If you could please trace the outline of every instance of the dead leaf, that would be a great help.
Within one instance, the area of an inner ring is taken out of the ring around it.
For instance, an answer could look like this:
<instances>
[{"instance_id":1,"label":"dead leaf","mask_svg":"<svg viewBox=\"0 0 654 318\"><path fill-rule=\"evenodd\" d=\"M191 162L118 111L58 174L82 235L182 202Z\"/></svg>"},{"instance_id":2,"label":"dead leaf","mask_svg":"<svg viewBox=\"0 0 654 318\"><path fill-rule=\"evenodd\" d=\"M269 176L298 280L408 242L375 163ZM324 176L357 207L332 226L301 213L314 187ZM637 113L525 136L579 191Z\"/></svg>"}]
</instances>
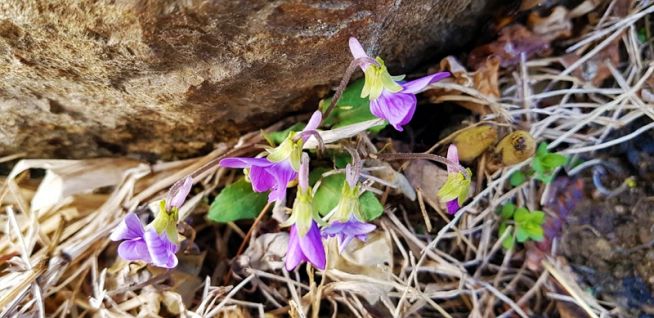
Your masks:
<instances>
[{"instance_id":1,"label":"dead leaf","mask_svg":"<svg viewBox=\"0 0 654 318\"><path fill-rule=\"evenodd\" d=\"M550 15L542 18L537 12L532 12L529 16L528 21L528 25L534 34L541 36L548 41L560 38L567 38L571 36L572 32L572 23L568 15L568 10L563 6L557 6L552 11Z\"/></svg>"},{"instance_id":2,"label":"dead leaf","mask_svg":"<svg viewBox=\"0 0 654 318\"><path fill-rule=\"evenodd\" d=\"M518 64L522 53L526 54L528 58L533 56L546 54L549 50L549 45L548 41L528 30L525 26L519 24L516 24L503 28L500 32L499 38L495 41L472 50L468 58L468 64L476 69L480 68L490 56L498 57L500 66L506 67Z\"/></svg>"},{"instance_id":3,"label":"dead leaf","mask_svg":"<svg viewBox=\"0 0 654 318\"><path fill-rule=\"evenodd\" d=\"M32 199L31 210L35 212L42 211L54 206L65 198L74 194L90 192L98 188L116 185L121 181L128 170L143 164L139 161L121 158L105 158L101 159L75 160L22 160L18 162L8 177L14 178L25 170L35 168L46 169L46 174Z\"/></svg>"},{"instance_id":4,"label":"dead leaf","mask_svg":"<svg viewBox=\"0 0 654 318\"><path fill-rule=\"evenodd\" d=\"M611 76L611 72L607 64L610 63L615 66L620 63L619 43L620 39L616 39L599 52L573 71L572 74L585 82L591 82L594 86L599 87L603 82L603 81ZM576 62L579 58L578 54L572 53L562 57L562 64L566 67L568 67Z\"/></svg>"},{"instance_id":5,"label":"dead leaf","mask_svg":"<svg viewBox=\"0 0 654 318\"><path fill-rule=\"evenodd\" d=\"M237 258L234 263L234 271L239 273L242 269L249 268L254 268L264 271L277 270L281 269L284 265L283 259L286 254L288 246L288 241L289 237L287 232L281 232L277 233L268 233L257 237L244 252L244 253Z\"/></svg>"},{"instance_id":6,"label":"dead leaf","mask_svg":"<svg viewBox=\"0 0 654 318\"><path fill-rule=\"evenodd\" d=\"M416 193L414 189L411 185L406 177L401 173L397 171L387 162L379 160L369 159L371 160L366 160L366 165L372 167L383 167L383 169L375 170L371 172L374 176L381 179L385 181L390 185L396 190L413 202L416 198Z\"/></svg>"},{"instance_id":7,"label":"dead leaf","mask_svg":"<svg viewBox=\"0 0 654 318\"><path fill-rule=\"evenodd\" d=\"M494 126L486 125L469 127L459 131L454 138L453 142L458 148L459 159L464 162L471 162L488 149L489 147L497 142L497 130Z\"/></svg>"},{"instance_id":8,"label":"dead leaf","mask_svg":"<svg viewBox=\"0 0 654 318\"><path fill-rule=\"evenodd\" d=\"M469 73L463 65L453 56L447 56L440 61L440 71L449 71L452 75L452 79L458 84L468 87L472 85L472 80L469 75ZM436 70L433 71L436 72Z\"/></svg>"},{"instance_id":9,"label":"dead leaf","mask_svg":"<svg viewBox=\"0 0 654 318\"><path fill-rule=\"evenodd\" d=\"M366 241L354 240L348 245L343 253L339 253L338 243L334 237L327 241L327 247L328 259L327 271L336 270L346 273L365 276L384 281L392 281L391 273L387 268L392 268L393 260L393 254L391 242L385 234L379 231L369 234ZM348 281L327 284L325 289L346 290L357 293L366 299L370 304L374 304L384 295L390 291L392 287L367 281Z\"/></svg>"},{"instance_id":10,"label":"dead leaf","mask_svg":"<svg viewBox=\"0 0 654 318\"><path fill-rule=\"evenodd\" d=\"M405 174L412 186L417 189L421 189L423 196L429 201L434 202L439 202L437 193L447 179L447 170L438 166L430 161L424 160L412 160L405 170Z\"/></svg>"},{"instance_id":11,"label":"dead leaf","mask_svg":"<svg viewBox=\"0 0 654 318\"><path fill-rule=\"evenodd\" d=\"M444 71L456 72L454 76L454 81L462 86L471 87L475 89L489 100L494 101L498 99L500 95L498 80L499 76L499 59L492 56L484 60L479 66L477 71L473 73L468 73L454 57L447 57L441 61L441 70ZM476 113L484 115L492 112L487 103L481 103L469 101L455 101L460 105ZM430 89L424 93L433 103L440 103L440 97L444 95L462 95L462 92L453 90L435 89Z\"/></svg>"}]
</instances>

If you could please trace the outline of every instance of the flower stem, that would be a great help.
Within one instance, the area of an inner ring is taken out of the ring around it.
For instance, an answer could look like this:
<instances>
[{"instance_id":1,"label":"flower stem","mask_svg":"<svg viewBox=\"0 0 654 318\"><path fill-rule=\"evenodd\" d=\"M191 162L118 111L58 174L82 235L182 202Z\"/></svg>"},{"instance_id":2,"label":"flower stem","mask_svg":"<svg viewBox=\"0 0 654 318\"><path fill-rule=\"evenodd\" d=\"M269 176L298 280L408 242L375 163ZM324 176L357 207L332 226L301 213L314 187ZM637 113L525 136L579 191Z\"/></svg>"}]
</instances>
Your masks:
<instances>
[{"instance_id":1,"label":"flower stem","mask_svg":"<svg viewBox=\"0 0 654 318\"><path fill-rule=\"evenodd\" d=\"M333 96L329 106L323 114L323 119L326 119L331 113L335 107L338 101L341 97L349 82L353 74L359 66L365 63L373 64L379 66L379 63L375 60L369 57L360 57L352 61L346 70L342 79Z\"/></svg>"},{"instance_id":2,"label":"flower stem","mask_svg":"<svg viewBox=\"0 0 654 318\"><path fill-rule=\"evenodd\" d=\"M451 161L444 157L432 154L418 153L382 153L378 154L371 154L370 156L375 159L390 160L409 160L422 159L429 160L441 163L459 170L464 176L467 179L471 178L471 177L465 168L459 164Z\"/></svg>"}]
</instances>

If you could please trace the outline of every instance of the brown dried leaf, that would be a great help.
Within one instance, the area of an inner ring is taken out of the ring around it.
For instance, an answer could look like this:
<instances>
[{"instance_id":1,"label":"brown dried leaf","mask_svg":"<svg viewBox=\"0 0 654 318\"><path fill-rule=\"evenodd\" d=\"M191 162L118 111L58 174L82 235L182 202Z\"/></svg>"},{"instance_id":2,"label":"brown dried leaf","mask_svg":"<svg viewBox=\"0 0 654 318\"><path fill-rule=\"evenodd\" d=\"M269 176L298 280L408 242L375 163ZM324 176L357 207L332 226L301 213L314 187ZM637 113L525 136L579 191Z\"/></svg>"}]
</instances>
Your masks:
<instances>
[{"instance_id":1,"label":"brown dried leaf","mask_svg":"<svg viewBox=\"0 0 654 318\"><path fill-rule=\"evenodd\" d=\"M446 170L427 160L412 160L405 170L405 175L413 187L417 189L420 188L425 198L432 202L439 202L437 193L447 179L447 172Z\"/></svg>"},{"instance_id":2,"label":"brown dried leaf","mask_svg":"<svg viewBox=\"0 0 654 318\"><path fill-rule=\"evenodd\" d=\"M334 237L327 241L328 264L327 266L328 270L336 270L347 273L365 276L385 281L392 280L391 272L383 268L389 265L392 269L393 259L393 252L391 243L388 237L379 230L370 234L365 242L354 240L348 245L343 253L339 253L338 243ZM391 290L390 286L377 284L373 282L346 281L342 282L331 283L331 286L326 286L326 289L347 290L359 294L367 300L370 304L374 304L384 295ZM344 289L345 286L349 287Z\"/></svg>"},{"instance_id":3,"label":"brown dried leaf","mask_svg":"<svg viewBox=\"0 0 654 318\"><path fill-rule=\"evenodd\" d=\"M523 52L529 57L546 54L549 48L549 43L540 36L533 33L522 25L516 24L503 28L500 32L500 36L496 41L476 48L471 51L468 60L468 64L477 69L481 67L490 56L494 56L498 58L502 67L506 67L518 64L520 60L520 56Z\"/></svg>"},{"instance_id":4,"label":"brown dried leaf","mask_svg":"<svg viewBox=\"0 0 654 318\"><path fill-rule=\"evenodd\" d=\"M105 158L101 159L75 160L22 160L18 162L8 177L13 178L27 169L38 168L47 170L46 174L32 199L31 206L32 211L44 210L54 206L65 198L72 195L85 192L90 192L97 188L116 185L121 181L125 172L142 164L140 161L121 158Z\"/></svg>"},{"instance_id":5,"label":"brown dried leaf","mask_svg":"<svg viewBox=\"0 0 654 318\"><path fill-rule=\"evenodd\" d=\"M568 10L563 6L558 6L553 9L550 15L542 18L537 12L532 12L528 19L528 26L534 33L550 41L559 38L566 38L571 36L572 28L572 23L568 15Z\"/></svg>"},{"instance_id":6,"label":"brown dried leaf","mask_svg":"<svg viewBox=\"0 0 654 318\"><path fill-rule=\"evenodd\" d=\"M289 237L287 232L281 232L277 233L268 233L257 237L244 252L234 261L235 271L239 273L239 268L253 268L265 271L278 270L284 266L283 259L287 251Z\"/></svg>"},{"instance_id":7,"label":"brown dried leaf","mask_svg":"<svg viewBox=\"0 0 654 318\"><path fill-rule=\"evenodd\" d=\"M494 126L486 125L480 125L466 128L460 131L454 138L453 142L458 148L459 159L464 162L469 162L475 159L488 149L489 147L497 142L497 130Z\"/></svg>"},{"instance_id":8,"label":"brown dried leaf","mask_svg":"<svg viewBox=\"0 0 654 318\"><path fill-rule=\"evenodd\" d=\"M609 62L614 66L620 64L619 43L620 39L616 39L595 55L572 72L573 75L586 82L592 82L593 86L600 87L604 80L611 76L611 71L607 65ZM565 67L567 67L579 60L579 56L573 53L571 53L562 57L562 62Z\"/></svg>"},{"instance_id":9,"label":"brown dried leaf","mask_svg":"<svg viewBox=\"0 0 654 318\"><path fill-rule=\"evenodd\" d=\"M462 64L453 56L447 56L440 61L440 71L449 71L452 75L452 79L457 83L463 86L472 86L472 80L470 77L468 72Z\"/></svg>"}]
</instances>

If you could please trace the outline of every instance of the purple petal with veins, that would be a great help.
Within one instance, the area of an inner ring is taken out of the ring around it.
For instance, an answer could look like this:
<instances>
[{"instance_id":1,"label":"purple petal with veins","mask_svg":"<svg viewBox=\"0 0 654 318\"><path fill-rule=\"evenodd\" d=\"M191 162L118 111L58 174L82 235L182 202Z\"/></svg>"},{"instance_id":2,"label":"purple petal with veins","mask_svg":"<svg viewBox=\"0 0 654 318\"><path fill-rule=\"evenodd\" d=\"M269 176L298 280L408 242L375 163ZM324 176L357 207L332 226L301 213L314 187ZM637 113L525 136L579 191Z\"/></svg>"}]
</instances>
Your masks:
<instances>
[{"instance_id":1,"label":"purple petal with veins","mask_svg":"<svg viewBox=\"0 0 654 318\"><path fill-rule=\"evenodd\" d=\"M148 228L143 236L153 264L160 267L167 268L173 268L179 263L175 254L178 249L177 245L169 241L165 233L158 234L154 228Z\"/></svg>"},{"instance_id":2,"label":"purple petal with veins","mask_svg":"<svg viewBox=\"0 0 654 318\"><path fill-rule=\"evenodd\" d=\"M112 241L116 241L138 239L143 238L144 228L141 222L137 216L133 213L128 213L115 229L111 232L110 238Z\"/></svg>"},{"instance_id":3,"label":"purple petal with veins","mask_svg":"<svg viewBox=\"0 0 654 318\"><path fill-rule=\"evenodd\" d=\"M362 241L366 239L368 234L376 229L375 225L357 220L356 218L352 217L347 222L334 221L327 227L322 230L323 236L337 236L339 241L339 252L342 253L352 239L356 238Z\"/></svg>"},{"instance_id":4,"label":"purple petal with veins","mask_svg":"<svg viewBox=\"0 0 654 318\"><path fill-rule=\"evenodd\" d=\"M324 270L326 266L326 257L324 248L318 227L315 221L312 221L311 227L305 236L300 236L297 231L297 227L295 224L291 226L290 232L289 245L285 261L285 266L288 271L295 269L300 264L305 261L310 262L315 267L321 270Z\"/></svg>"}]
</instances>

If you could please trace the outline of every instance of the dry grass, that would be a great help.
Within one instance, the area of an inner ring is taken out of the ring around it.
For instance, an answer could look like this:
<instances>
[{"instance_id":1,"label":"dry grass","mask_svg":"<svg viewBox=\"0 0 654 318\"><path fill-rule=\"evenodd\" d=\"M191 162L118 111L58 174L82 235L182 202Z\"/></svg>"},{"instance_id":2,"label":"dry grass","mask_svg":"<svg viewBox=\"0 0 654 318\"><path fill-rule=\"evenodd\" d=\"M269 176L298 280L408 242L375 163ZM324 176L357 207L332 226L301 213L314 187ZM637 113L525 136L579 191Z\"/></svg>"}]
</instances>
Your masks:
<instances>
[{"instance_id":1,"label":"dry grass","mask_svg":"<svg viewBox=\"0 0 654 318\"><path fill-rule=\"evenodd\" d=\"M250 258L236 260L240 268L230 275L226 249L229 241L241 241L246 234L236 223L214 228L203 223L184 233L187 237L218 228L210 255L188 248L187 269L168 272L118 261L107 235L125 213L161 199L169 186L186 175L193 175L196 192L182 208L183 215L200 221L207 208L203 198L233 179L233 173L217 168L216 161L228 155L252 153L261 139L257 131L232 144L219 144L213 152L201 158L150 165L128 159L68 160L22 160L2 183L0 194L2 229L0 240L0 316L95 316L106 317L176 315L191 317L290 315L297 318L329 313L360 317L383 316L384 310L396 316L471 317L527 317L552 309L556 302L574 303L589 317L621 316L618 305L592 297L577 284L572 273L558 257L544 259L541 270L528 269L523 249L504 251L497 236L496 208L510 198L533 209L543 205L549 189L532 181L513 189L505 185L510 175L530 161L491 173L475 172L484 176L486 184L454 218L440 213L440 208L418 193L418 209L412 210L400 203L386 202L387 212L378 223L379 233L341 258L330 253L330 268L324 272L285 272L274 247L277 237L254 232L246 251ZM500 73L501 98L495 100L470 87L449 82L433 84L433 88L446 88L451 94L439 97L443 100L471 100L495 110L482 121L526 129L537 139L548 141L551 148L570 155L592 155L601 150L625 142L654 127L654 107L643 90L654 71L651 41L642 45L637 39L638 26L648 22L654 6L639 0L625 18L614 17L608 9L587 34L570 45L568 51L577 53L579 60L567 65L561 57L523 60L517 69ZM573 74L616 40L627 54L618 66L609 64L610 85L597 87ZM644 118L647 124L617 138L611 133ZM217 262L215 269L201 271L204 258ZM31 177L29 170L36 168L47 170L45 177ZM371 141L359 135L370 151L376 151ZM376 183L386 200L389 189ZM259 243L263 248L258 259L253 255ZM619 0L613 0L603 5L611 9ZM557 255L556 241L550 255ZM545 99L551 107L540 107ZM434 147L438 150L447 139Z\"/></svg>"}]
</instances>

